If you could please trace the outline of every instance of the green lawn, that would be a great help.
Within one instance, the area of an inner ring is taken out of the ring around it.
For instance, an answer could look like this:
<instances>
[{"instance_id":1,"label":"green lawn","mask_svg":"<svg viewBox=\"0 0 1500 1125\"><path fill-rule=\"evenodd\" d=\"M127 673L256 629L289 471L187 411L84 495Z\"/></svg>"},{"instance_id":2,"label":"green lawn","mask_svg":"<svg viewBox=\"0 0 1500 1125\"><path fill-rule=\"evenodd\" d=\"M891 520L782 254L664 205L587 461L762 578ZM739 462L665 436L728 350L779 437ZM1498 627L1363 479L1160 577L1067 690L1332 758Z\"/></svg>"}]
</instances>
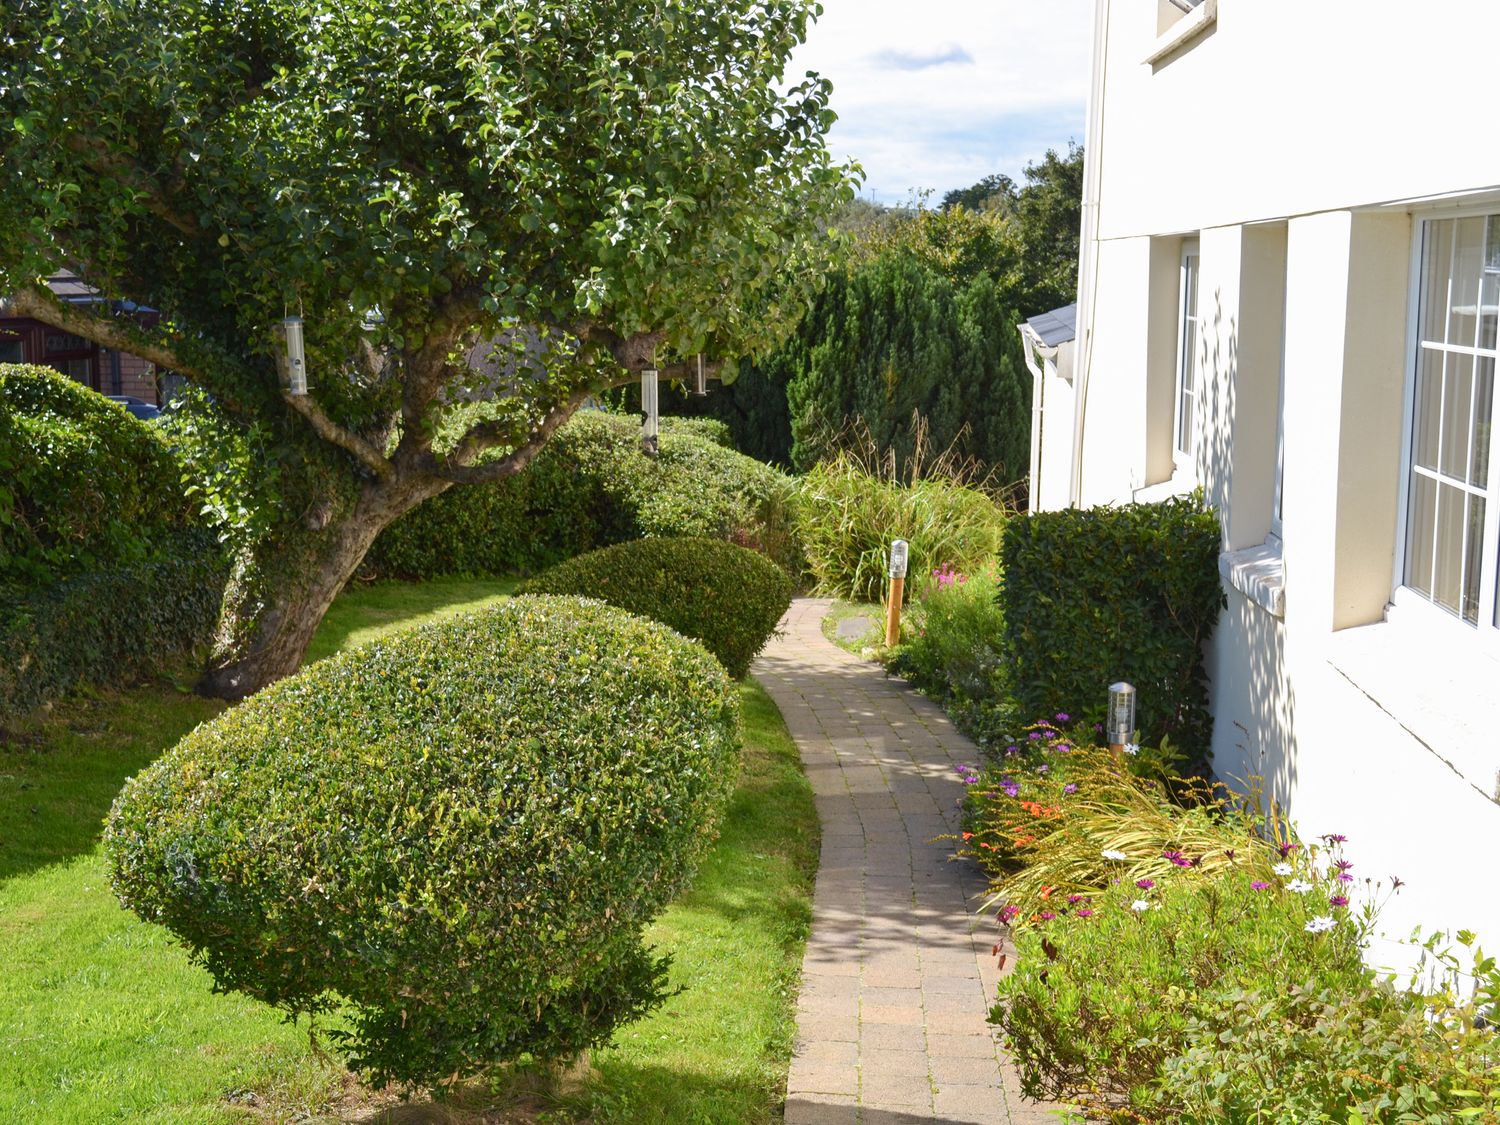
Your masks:
<instances>
[{"instance_id":1,"label":"green lawn","mask_svg":"<svg viewBox=\"0 0 1500 1125\"><path fill-rule=\"evenodd\" d=\"M170 687L155 686L69 703L0 749L0 1090L0 1121L63 1123L128 1122L339 1121L363 1101L337 1068L314 1057L305 1032L245 998L212 994L209 976L192 966L163 932L120 910L109 891L97 845L99 824L121 782L222 706ZM608 1121L755 1122L768 1120L778 1102L791 1042L791 993L807 921L818 834L811 795L780 717L757 685L743 686L747 746L744 772L721 837L691 893L670 908L653 929L653 941L674 953L673 979L689 988L650 1019L622 1031L617 1044L598 1053L582 1088L550 1108L550 1115ZM411 623L496 600L510 589L507 582L468 581L367 587L341 597L313 644L319 657Z\"/></svg>"}]
</instances>

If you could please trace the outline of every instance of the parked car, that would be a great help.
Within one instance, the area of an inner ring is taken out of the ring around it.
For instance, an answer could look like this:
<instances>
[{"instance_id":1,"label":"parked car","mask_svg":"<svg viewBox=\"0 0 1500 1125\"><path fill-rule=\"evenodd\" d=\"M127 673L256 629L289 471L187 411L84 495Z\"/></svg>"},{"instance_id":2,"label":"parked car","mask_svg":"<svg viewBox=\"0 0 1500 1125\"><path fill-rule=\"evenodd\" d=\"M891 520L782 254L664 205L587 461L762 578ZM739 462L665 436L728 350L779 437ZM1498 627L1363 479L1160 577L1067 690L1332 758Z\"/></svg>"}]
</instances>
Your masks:
<instances>
[{"instance_id":1,"label":"parked car","mask_svg":"<svg viewBox=\"0 0 1500 1125\"><path fill-rule=\"evenodd\" d=\"M108 400L121 404L135 417L144 420L152 420L161 416L162 412L157 406L133 396L119 395L107 395Z\"/></svg>"}]
</instances>

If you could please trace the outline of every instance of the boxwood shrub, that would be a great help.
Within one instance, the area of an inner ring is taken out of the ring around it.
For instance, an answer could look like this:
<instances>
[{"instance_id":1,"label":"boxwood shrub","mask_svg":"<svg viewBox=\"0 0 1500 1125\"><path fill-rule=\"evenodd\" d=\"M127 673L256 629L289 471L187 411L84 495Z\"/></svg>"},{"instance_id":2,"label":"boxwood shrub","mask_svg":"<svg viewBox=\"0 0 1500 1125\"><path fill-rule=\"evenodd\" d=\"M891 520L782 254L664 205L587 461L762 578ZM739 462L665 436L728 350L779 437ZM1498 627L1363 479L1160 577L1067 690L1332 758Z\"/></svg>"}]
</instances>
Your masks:
<instances>
[{"instance_id":1,"label":"boxwood shrub","mask_svg":"<svg viewBox=\"0 0 1500 1125\"><path fill-rule=\"evenodd\" d=\"M1217 566L1220 538L1218 518L1196 498L1174 498L1163 503L1036 513L1007 523L1001 553L1001 657L1009 669L1017 719L1025 721L1065 710L1101 722L1109 684L1122 680L1136 685L1142 742L1158 746L1165 737L1186 753L1207 754L1212 732L1203 650L1225 602Z\"/></svg>"},{"instance_id":2,"label":"boxwood shrub","mask_svg":"<svg viewBox=\"0 0 1500 1125\"><path fill-rule=\"evenodd\" d=\"M121 407L50 368L0 364L0 584L46 584L71 575L133 564L158 554L160 545L195 522L180 485L181 469L159 432Z\"/></svg>"},{"instance_id":3,"label":"boxwood shrub","mask_svg":"<svg viewBox=\"0 0 1500 1125\"><path fill-rule=\"evenodd\" d=\"M209 643L218 620L227 567L215 544L208 536L185 536L175 544L173 554L135 565L79 575L45 587L0 587L0 729L38 706L87 686L127 683L162 670L167 664Z\"/></svg>"},{"instance_id":4,"label":"boxwood shrub","mask_svg":"<svg viewBox=\"0 0 1500 1125\"><path fill-rule=\"evenodd\" d=\"M664 998L666 963L643 944L643 927L689 880L733 788L739 744L738 698L732 683L706 652L663 627L592 600L536 597L429 625L320 661L198 728L123 789L106 825L105 845L113 886L125 906L173 931L222 988L244 991L290 1014L335 1012L332 1034L352 1066L374 1082L431 1084L528 1053L541 1060L560 1060L606 1040L617 1025L644 1014Z\"/></svg>"},{"instance_id":5,"label":"boxwood shrub","mask_svg":"<svg viewBox=\"0 0 1500 1125\"><path fill-rule=\"evenodd\" d=\"M686 636L702 642L736 678L743 676L790 604L793 588L790 580L780 568L758 553L713 539L685 537L644 539L597 550L570 560L520 585L521 593L575 594L596 597L628 611L661 621Z\"/></svg>"},{"instance_id":6,"label":"boxwood shrub","mask_svg":"<svg viewBox=\"0 0 1500 1125\"><path fill-rule=\"evenodd\" d=\"M492 485L455 488L427 502L385 530L370 550L366 566L382 576L417 579L453 574L532 573L589 550L650 535L703 536L732 541L767 554L794 575L804 566L792 515L792 482L781 472L722 446L699 420L663 420L660 458L649 460L640 452L638 420L591 410L570 420L523 473Z\"/></svg>"}]
</instances>

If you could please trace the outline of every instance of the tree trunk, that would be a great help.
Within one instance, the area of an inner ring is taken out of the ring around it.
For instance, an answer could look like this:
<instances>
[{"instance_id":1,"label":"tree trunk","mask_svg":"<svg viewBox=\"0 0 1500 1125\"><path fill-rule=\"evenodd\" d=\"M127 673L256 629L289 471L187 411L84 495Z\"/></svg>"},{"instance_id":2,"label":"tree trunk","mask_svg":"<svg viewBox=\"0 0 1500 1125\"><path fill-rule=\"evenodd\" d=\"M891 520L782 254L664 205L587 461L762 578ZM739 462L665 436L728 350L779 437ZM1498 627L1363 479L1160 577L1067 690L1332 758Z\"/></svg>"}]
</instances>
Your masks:
<instances>
[{"instance_id":1,"label":"tree trunk","mask_svg":"<svg viewBox=\"0 0 1500 1125\"><path fill-rule=\"evenodd\" d=\"M225 596L223 615L212 655L197 688L202 695L238 701L298 669L315 632L331 604L355 572L379 533L395 519L448 487L444 481L423 480L365 484L351 507L331 499L318 505L296 525L252 548L237 564Z\"/></svg>"}]
</instances>

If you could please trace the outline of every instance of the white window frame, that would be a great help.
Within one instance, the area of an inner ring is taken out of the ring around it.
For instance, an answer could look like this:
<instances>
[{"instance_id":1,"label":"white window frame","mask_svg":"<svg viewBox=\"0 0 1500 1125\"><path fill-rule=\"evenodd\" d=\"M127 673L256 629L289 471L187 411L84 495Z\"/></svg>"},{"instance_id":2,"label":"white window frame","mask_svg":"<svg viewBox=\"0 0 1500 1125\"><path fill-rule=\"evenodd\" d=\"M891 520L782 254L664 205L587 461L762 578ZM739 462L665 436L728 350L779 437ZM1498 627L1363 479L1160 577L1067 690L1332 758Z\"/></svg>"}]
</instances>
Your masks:
<instances>
[{"instance_id":1,"label":"white window frame","mask_svg":"<svg viewBox=\"0 0 1500 1125\"><path fill-rule=\"evenodd\" d=\"M1270 523L1270 538L1278 547L1284 539L1283 527L1284 471L1285 447L1285 374L1287 331L1287 314L1286 279L1283 273L1282 335L1279 366L1276 417L1275 451L1272 507Z\"/></svg>"},{"instance_id":2,"label":"white window frame","mask_svg":"<svg viewBox=\"0 0 1500 1125\"><path fill-rule=\"evenodd\" d=\"M1439 210L1414 216L1409 280L1408 321L1399 500L1392 602L1388 617L1406 622L1441 640L1469 637L1479 650L1500 657L1500 588L1500 479L1500 450L1491 447L1485 493L1486 508L1480 559L1479 606L1474 624L1406 583L1410 533L1418 380L1424 347L1421 322L1424 285L1425 244L1429 222L1500 215L1500 207L1492 204ZM1491 408L1491 433L1500 421L1500 340L1497 340L1495 385ZM1491 350L1459 347L1460 354L1491 355ZM1483 301L1482 285L1476 300Z\"/></svg>"},{"instance_id":3,"label":"white window frame","mask_svg":"<svg viewBox=\"0 0 1500 1125\"><path fill-rule=\"evenodd\" d=\"M1196 476L1196 454L1201 436L1198 432L1197 423L1200 413L1198 404L1202 391L1202 365L1197 362L1202 348L1202 322L1200 298L1201 260L1198 239L1184 240L1180 254L1176 360L1173 389L1173 411L1172 452L1176 475ZM1185 376L1190 364L1193 375L1193 386L1190 392L1189 415L1184 417L1183 405ZM1191 351L1187 339L1190 322L1193 328ZM1184 434L1189 439L1189 448L1183 449ZM1191 295L1193 315L1189 316Z\"/></svg>"}]
</instances>

